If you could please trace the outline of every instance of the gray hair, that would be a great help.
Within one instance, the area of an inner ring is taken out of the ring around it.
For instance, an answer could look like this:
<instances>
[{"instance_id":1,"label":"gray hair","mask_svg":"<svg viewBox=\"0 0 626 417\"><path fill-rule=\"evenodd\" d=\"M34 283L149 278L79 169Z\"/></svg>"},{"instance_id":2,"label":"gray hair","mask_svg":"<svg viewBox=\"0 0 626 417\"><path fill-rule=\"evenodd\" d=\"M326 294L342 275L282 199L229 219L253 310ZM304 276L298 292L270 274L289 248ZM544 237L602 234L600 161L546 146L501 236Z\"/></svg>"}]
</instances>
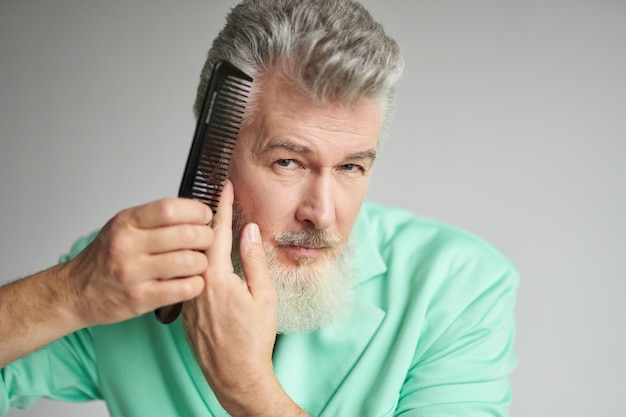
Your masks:
<instances>
[{"instance_id":1,"label":"gray hair","mask_svg":"<svg viewBox=\"0 0 626 417\"><path fill-rule=\"evenodd\" d=\"M347 104L360 97L380 100L383 130L388 124L393 112L395 86L402 73L403 61L397 44L359 3L349 0L245 0L232 9L223 28L214 41L203 69L194 108L197 115L200 111L212 68L216 61L222 59L227 60L257 80L273 68L280 66L289 77L315 100L322 102L340 101Z\"/></svg>"}]
</instances>

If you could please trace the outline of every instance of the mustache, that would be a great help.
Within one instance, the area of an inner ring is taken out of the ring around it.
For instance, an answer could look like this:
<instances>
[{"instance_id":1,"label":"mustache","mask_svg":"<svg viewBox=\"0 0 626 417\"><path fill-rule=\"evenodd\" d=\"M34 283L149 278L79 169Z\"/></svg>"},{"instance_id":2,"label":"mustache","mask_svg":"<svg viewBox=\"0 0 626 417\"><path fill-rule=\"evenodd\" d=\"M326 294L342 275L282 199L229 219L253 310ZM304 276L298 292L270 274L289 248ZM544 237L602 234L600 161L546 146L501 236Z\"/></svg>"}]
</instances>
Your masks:
<instances>
[{"instance_id":1,"label":"mustache","mask_svg":"<svg viewBox=\"0 0 626 417\"><path fill-rule=\"evenodd\" d=\"M282 232L274 234L274 239L279 246L296 246L312 248L332 248L338 245L340 241L340 238L322 229L311 229L295 232Z\"/></svg>"},{"instance_id":2,"label":"mustache","mask_svg":"<svg viewBox=\"0 0 626 417\"><path fill-rule=\"evenodd\" d=\"M312 248L332 248L338 246L341 241L340 237L332 234L322 229L313 228L295 232L283 231L285 232L278 232L273 235L274 240L278 246L298 246ZM233 205L233 235L234 241L238 241L241 235L243 228L247 222L247 218L241 205L236 199ZM236 249L238 245L234 244L232 249Z\"/></svg>"}]
</instances>

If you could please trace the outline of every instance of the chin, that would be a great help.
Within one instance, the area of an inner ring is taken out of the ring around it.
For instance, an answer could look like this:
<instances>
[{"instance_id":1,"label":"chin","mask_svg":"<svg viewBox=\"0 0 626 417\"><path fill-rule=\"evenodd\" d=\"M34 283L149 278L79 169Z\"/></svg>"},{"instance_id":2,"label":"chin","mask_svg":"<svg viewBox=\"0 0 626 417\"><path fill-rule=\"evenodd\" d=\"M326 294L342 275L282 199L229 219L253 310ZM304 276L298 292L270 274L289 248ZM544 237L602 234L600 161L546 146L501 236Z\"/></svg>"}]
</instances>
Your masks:
<instances>
[{"instance_id":1,"label":"chin","mask_svg":"<svg viewBox=\"0 0 626 417\"><path fill-rule=\"evenodd\" d=\"M334 248L315 258L311 257L292 259L286 264L278 260L279 249L265 243L266 253L270 275L277 291L278 299L277 314L278 312L277 332L282 334L295 333L303 333L315 331L343 318L351 310L356 289L353 252L350 245L340 248Z\"/></svg>"}]
</instances>

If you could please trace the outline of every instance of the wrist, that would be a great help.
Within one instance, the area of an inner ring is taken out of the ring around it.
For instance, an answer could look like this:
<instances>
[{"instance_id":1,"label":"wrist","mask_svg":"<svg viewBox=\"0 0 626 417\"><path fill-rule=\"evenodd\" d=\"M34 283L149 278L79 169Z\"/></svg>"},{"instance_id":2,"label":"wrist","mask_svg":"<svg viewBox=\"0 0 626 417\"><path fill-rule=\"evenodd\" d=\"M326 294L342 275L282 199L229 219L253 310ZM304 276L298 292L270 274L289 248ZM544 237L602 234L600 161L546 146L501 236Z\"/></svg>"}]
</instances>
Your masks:
<instances>
[{"instance_id":1,"label":"wrist","mask_svg":"<svg viewBox=\"0 0 626 417\"><path fill-rule=\"evenodd\" d=\"M83 287L77 278L81 274L77 271L76 258L54 267L54 283L55 287L54 291L58 294L60 302L55 307L58 317L59 322L64 324L68 333L87 327L93 324L89 321L89 317L81 306L85 303Z\"/></svg>"},{"instance_id":2,"label":"wrist","mask_svg":"<svg viewBox=\"0 0 626 417\"><path fill-rule=\"evenodd\" d=\"M236 396L228 395L218 395L218 399L224 408L230 415L235 416L274 417L300 417L308 416L285 392L272 370L271 378L267 378L261 383L255 383L249 384L250 389L246 392L245 391Z\"/></svg>"}]
</instances>

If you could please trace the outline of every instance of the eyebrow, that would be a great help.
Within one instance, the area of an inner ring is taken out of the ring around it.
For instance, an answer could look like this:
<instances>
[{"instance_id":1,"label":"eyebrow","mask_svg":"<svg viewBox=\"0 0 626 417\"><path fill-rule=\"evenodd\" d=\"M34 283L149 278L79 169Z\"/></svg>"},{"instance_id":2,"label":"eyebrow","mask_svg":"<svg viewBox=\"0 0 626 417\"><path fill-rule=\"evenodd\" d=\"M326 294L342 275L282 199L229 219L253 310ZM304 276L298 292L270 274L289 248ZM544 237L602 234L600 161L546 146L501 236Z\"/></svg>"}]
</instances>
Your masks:
<instances>
[{"instance_id":1,"label":"eyebrow","mask_svg":"<svg viewBox=\"0 0 626 417\"><path fill-rule=\"evenodd\" d=\"M286 140L278 139L280 140L275 140L269 143L264 152L268 152L274 149L278 148L282 148L290 150L298 153L302 153L307 154L312 153L312 151L309 147L303 146L298 145L292 142Z\"/></svg>"},{"instance_id":2,"label":"eyebrow","mask_svg":"<svg viewBox=\"0 0 626 417\"><path fill-rule=\"evenodd\" d=\"M265 153L277 148L281 148L285 149L290 150L297 153L309 154L314 152L308 147L299 145L287 140L278 139L271 142L268 145L263 151ZM377 154L375 149L369 149L364 151L355 153L350 155L346 156L345 160L358 159L369 159L374 162Z\"/></svg>"}]
</instances>

